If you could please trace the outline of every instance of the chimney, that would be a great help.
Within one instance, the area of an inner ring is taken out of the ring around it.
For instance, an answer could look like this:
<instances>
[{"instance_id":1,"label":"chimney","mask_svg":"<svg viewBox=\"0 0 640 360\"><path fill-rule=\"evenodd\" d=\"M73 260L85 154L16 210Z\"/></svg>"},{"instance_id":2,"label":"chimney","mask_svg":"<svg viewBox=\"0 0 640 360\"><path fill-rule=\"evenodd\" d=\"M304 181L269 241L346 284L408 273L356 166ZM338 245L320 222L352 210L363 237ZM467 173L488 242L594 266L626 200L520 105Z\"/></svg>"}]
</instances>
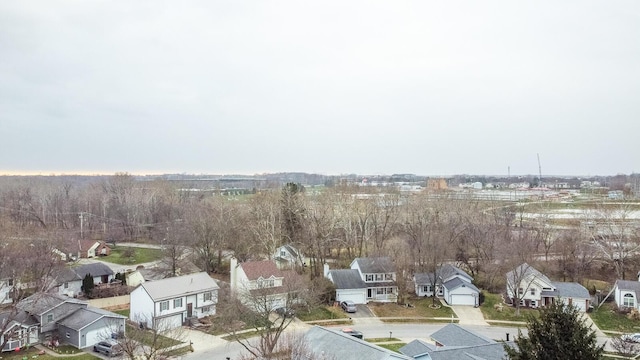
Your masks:
<instances>
[{"instance_id":1,"label":"chimney","mask_svg":"<svg viewBox=\"0 0 640 360\"><path fill-rule=\"evenodd\" d=\"M236 289L237 286L236 281L237 283L237 278L236 269L238 265L237 263L237 259L235 257L231 257L230 260L230 286L232 291Z\"/></svg>"},{"instance_id":2,"label":"chimney","mask_svg":"<svg viewBox=\"0 0 640 360\"><path fill-rule=\"evenodd\" d=\"M329 272L329 264L325 263L323 266L323 269L324 277L327 277Z\"/></svg>"}]
</instances>

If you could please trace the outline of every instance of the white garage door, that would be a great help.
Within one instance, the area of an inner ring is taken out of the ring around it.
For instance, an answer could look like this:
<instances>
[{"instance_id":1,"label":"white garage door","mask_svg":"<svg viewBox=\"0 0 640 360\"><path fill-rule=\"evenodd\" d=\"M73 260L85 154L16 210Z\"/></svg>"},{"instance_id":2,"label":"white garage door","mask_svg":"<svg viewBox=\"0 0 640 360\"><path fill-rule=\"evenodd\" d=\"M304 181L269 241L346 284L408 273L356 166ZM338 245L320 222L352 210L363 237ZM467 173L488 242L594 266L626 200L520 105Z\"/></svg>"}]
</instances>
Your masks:
<instances>
[{"instance_id":1,"label":"white garage door","mask_svg":"<svg viewBox=\"0 0 640 360\"><path fill-rule=\"evenodd\" d=\"M158 319L156 320L158 328L158 329L165 330L173 329L182 326L182 314L178 314L176 315Z\"/></svg>"},{"instance_id":2,"label":"white garage door","mask_svg":"<svg viewBox=\"0 0 640 360\"><path fill-rule=\"evenodd\" d=\"M451 297L451 305L469 305L474 306L475 304L475 299L473 295L465 294L452 294Z\"/></svg>"},{"instance_id":3,"label":"white garage door","mask_svg":"<svg viewBox=\"0 0 640 360\"><path fill-rule=\"evenodd\" d=\"M103 340L104 340L105 334L105 329L95 329L97 330L92 330L87 332L85 335L86 342L85 343L80 345L80 346L89 347Z\"/></svg>"},{"instance_id":4,"label":"white garage door","mask_svg":"<svg viewBox=\"0 0 640 360\"><path fill-rule=\"evenodd\" d=\"M354 302L356 304L366 304L365 292L362 290L358 291L348 290L337 290L336 297L336 301L341 302L341 301L350 300Z\"/></svg>"}]
</instances>

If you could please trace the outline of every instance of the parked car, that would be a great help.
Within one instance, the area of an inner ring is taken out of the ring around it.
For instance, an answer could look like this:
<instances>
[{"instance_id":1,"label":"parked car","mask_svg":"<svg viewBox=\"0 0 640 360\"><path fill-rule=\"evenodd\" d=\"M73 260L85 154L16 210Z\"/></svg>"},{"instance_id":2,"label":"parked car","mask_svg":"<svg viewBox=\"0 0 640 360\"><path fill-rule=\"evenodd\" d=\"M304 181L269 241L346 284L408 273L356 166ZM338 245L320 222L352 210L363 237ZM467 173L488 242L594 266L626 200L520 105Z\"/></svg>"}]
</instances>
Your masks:
<instances>
[{"instance_id":1,"label":"parked car","mask_svg":"<svg viewBox=\"0 0 640 360\"><path fill-rule=\"evenodd\" d=\"M278 307L280 308L276 308L275 311L278 315L285 318L290 317L294 317L295 315L295 311L292 309L284 307Z\"/></svg>"},{"instance_id":2,"label":"parked car","mask_svg":"<svg viewBox=\"0 0 640 360\"><path fill-rule=\"evenodd\" d=\"M355 313L357 309L356 306L356 305L353 301L349 300L345 300L345 301L340 302L340 305L345 312L351 313Z\"/></svg>"},{"instance_id":3,"label":"parked car","mask_svg":"<svg viewBox=\"0 0 640 360\"><path fill-rule=\"evenodd\" d=\"M621 337L621 339L625 341L630 342L640 343L640 333L635 333L631 334L623 334Z\"/></svg>"},{"instance_id":4,"label":"parked car","mask_svg":"<svg viewBox=\"0 0 640 360\"><path fill-rule=\"evenodd\" d=\"M121 355L123 351L121 346L117 342L113 340L104 340L94 345L93 348L94 352L102 353L108 356L116 356Z\"/></svg>"},{"instance_id":5,"label":"parked car","mask_svg":"<svg viewBox=\"0 0 640 360\"><path fill-rule=\"evenodd\" d=\"M342 331L344 333L360 339L363 339L363 333L359 331L355 330L351 328L343 328Z\"/></svg>"}]
</instances>

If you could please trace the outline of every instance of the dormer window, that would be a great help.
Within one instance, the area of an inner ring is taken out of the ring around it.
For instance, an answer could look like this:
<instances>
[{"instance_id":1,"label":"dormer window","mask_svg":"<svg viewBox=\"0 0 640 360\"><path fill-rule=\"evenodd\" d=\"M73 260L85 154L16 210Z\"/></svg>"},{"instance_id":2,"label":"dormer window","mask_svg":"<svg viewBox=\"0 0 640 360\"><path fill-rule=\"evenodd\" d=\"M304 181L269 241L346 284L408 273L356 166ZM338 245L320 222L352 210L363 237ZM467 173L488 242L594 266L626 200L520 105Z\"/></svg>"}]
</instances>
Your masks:
<instances>
[{"instance_id":1,"label":"dormer window","mask_svg":"<svg viewBox=\"0 0 640 360\"><path fill-rule=\"evenodd\" d=\"M376 274L375 277L376 281L382 281L384 279L384 275L382 274Z\"/></svg>"},{"instance_id":2,"label":"dormer window","mask_svg":"<svg viewBox=\"0 0 640 360\"><path fill-rule=\"evenodd\" d=\"M385 280L392 281L393 279L393 274L389 273L387 274L385 274Z\"/></svg>"},{"instance_id":3,"label":"dormer window","mask_svg":"<svg viewBox=\"0 0 640 360\"><path fill-rule=\"evenodd\" d=\"M53 322L54 318L54 315L52 314L48 314L47 317L47 323L49 323Z\"/></svg>"},{"instance_id":4,"label":"dormer window","mask_svg":"<svg viewBox=\"0 0 640 360\"><path fill-rule=\"evenodd\" d=\"M364 281L370 282L374 281L372 280L374 279L372 274L367 274L365 277L366 280Z\"/></svg>"}]
</instances>

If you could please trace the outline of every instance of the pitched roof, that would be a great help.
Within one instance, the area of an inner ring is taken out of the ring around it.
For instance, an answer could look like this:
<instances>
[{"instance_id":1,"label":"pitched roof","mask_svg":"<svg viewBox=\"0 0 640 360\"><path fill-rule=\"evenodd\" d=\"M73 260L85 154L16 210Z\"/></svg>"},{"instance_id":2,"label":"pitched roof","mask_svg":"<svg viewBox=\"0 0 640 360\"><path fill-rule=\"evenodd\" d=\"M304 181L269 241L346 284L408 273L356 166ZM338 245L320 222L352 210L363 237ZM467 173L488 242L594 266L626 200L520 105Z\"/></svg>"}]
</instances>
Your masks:
<instances>
[{"instance_id":1,"label":"pitched roof","mask_svg":"<svg viewBox=\"0 0 640 360\"><path fill-rule=\"evenodd\" d=\"M297 249L296 249L291 245L287 245L283 245L283 247L294 257L298 257L298 253Z\"/></svg>"},{"instance_id":2,"label":"pitched roof","mask_svg":"<svg viewBox=\"0 0 640 360\"><path fill-rule=\"evenodd\" d=\"M397 359L412 360L412 358L383 348L346 334L317 326L315 326L306 332L304 337L310 349L314 354L319 355L323 354L327 356L342 360L359 360L363 359L372 360L388 360Z\"/></svg>"},{"instance_id":3,"label":"pitched roof","mask_svg":"<svg viewBox=\"0 0 640 360\"><path fill-rule=\"evenodd\" d=\"M100 262L95 262L72 267L69 267L62 270L57 277L58 282L61 283L79 280L83 280L86 274L91 274L92 277L95 277L109 275L113 275L114 273L112 269L104 263Z\"/></svg>"},{"instance_id":4,"label":"pitched roof","mask_svg":"<svg viewBox=\"0 0 640 360\"><path fill-rule=\"evenodd\" d=\"M494 343L496 342L492 340L461 327L457 324L448 324L431 335L431 338L438 343L442 344L444 346L473 346Z\"/></svg>"},{"instance_id":5,"label":"pitched roof","mask_svg":"<svg viewBox=\"0 0 640 360\"><path fill-rule=\"evenodd\" d=\"M149 295L154 301L158 301L175 297L219 289L218 285L206 272L198 273L152 281L147 281L139 285L141 287L145 289Z\"/></svg>"},{"instance_id":6,"label":"pitched roof","mask_svg":"<svg viewBox=\"0 0 640 360\"><path fill-rule=\"evenodd\" d=\"M459 277L456 277L444 283L443 286L449 290L450 291L455 289L461 286L465 286L475 291L480 292L480 290L474 285L470 283L460 279Z\"/></svg>"},{"instance_id":7,"label":"pitched roof","mask_svg":"<svg viewBox=\"0 0 640 360\"><path fill-rule=\"evenodd\" d=\"M376 258L357 258L353 261L358 264L360 269L362 273L386 273L395 272L395 267L393 263L389 257L378 257Z\"/></svg>"},{"instance_id":8,"label":"pitched roof","mask_svg":"<svg viewBox=\"0 0 640 360\"><path fill-rule=\"evenodd\" d=\"M80 330L100 319L105 317L114 318L126 319L124 316L93 307L86 308L80 308L75 311L63 319L58 322L59 324L74 330Z\"/></svg>"},{"instance_id":9,"label":"pitched roof","mask_svg":"<svg viewBox=\"0 0 640 360\"><path fill-rule=\"evenodd\" d=\"M508 280L511 279L523 278L530 277L534 277L543 281L551 285L551 280L546 276L537 270L533 267L526 263L523 263L517 267L513 270L509 271L506 276Z\"/></svg>"},{"instance_id":10,"label":"pitched roof","mask_svg":"<svg viewBox=\"0 0 640 360\"><path fill-rule=\"evenodd\" d=\"M556 289L557 296L571 298L582 298L587 299L591 297L588 291L585 287L578 283L572 282L553 282L553 285Z\"/></svg>"},{"instance_id":11,"label":"pitched roof","mask_svg":"<svg viewBox=\"0 0 640 360\"><path fill-rule=\"evenodd\" d=\"M465 347L455 347L451 348L445 347L438 348L437 350L429 352L430 360L501 360L505 359L506 354L503 343L492 343L486 344Z\"/></svg>"},{"instance_id":12,"label":"pitched roof","mask_svg":"<svg viewBox=\"0 0 640 360\"><path fill-rule=\"evenodd\" d=\"M440 284L442 280L447 279L453 276L457 276L466 278L470 281L473 281L473 278L464 271L450 264L444 264L436 271L438 278L436 283ZM433 284L433 273L416 273L414 275L415 283L419 285L426 284Z\"/></svg>"},{"instance_id":13,"label":"pitched roof","mask_svg":"<svg viewBox=\"0 0 640 360\"><path fill-rule=\"evenodd\" d=\"M336 289L361 289L369 287L361 278L359 272L355 269L336 269L329 272L332 281L335 285Z\"/></svg>"},{"instance_id":14,"label":"pitched roof","mask_svg":"<svg viewBox=\"0 0 640 360\"><path fill-rule=\"evenodd\" d=\"M618 288L619 289L627 290L636 292L635 293L637 298L639 298L640 296L640 282L638 281L621 280L617 280L615 284Z\"/></svg>"},{"instance_id":15,"label":"pitched roof","mask_svg":"<svg viewBox=\"0 0 640 360\"><path fill-rule=\"evenodd\" d=\"M24 299L18 304L18 308L34 315L40 315L48 311L65 303L80 305L86 307L88 303L83 301L54 293L37 293Z\"/></svg>"},{"instance_id":16,"label":"pitched roof","mask_svg":"<svg viewBox=\"0 0 640 360\"><path fill-rule=\"evenodd\" d=\"M410 342L397 350L403 354L414 358L422 356L436 349L436 346L418 339L417 339Z\"/></svg>"},{"instance_id":17,"label":"pitched roof","mask_svg":"<svg viewBox=\"0 0 640 360\"><path fill-rule=\"evenodd\" d=\"M255 280L261 277L265 279L273 276L278 277L282 277L281 271L277 267L275 261L265 260L263 261L250 261L239 264L242 269L249 280Z\"/></svg>"}]
</instances>

